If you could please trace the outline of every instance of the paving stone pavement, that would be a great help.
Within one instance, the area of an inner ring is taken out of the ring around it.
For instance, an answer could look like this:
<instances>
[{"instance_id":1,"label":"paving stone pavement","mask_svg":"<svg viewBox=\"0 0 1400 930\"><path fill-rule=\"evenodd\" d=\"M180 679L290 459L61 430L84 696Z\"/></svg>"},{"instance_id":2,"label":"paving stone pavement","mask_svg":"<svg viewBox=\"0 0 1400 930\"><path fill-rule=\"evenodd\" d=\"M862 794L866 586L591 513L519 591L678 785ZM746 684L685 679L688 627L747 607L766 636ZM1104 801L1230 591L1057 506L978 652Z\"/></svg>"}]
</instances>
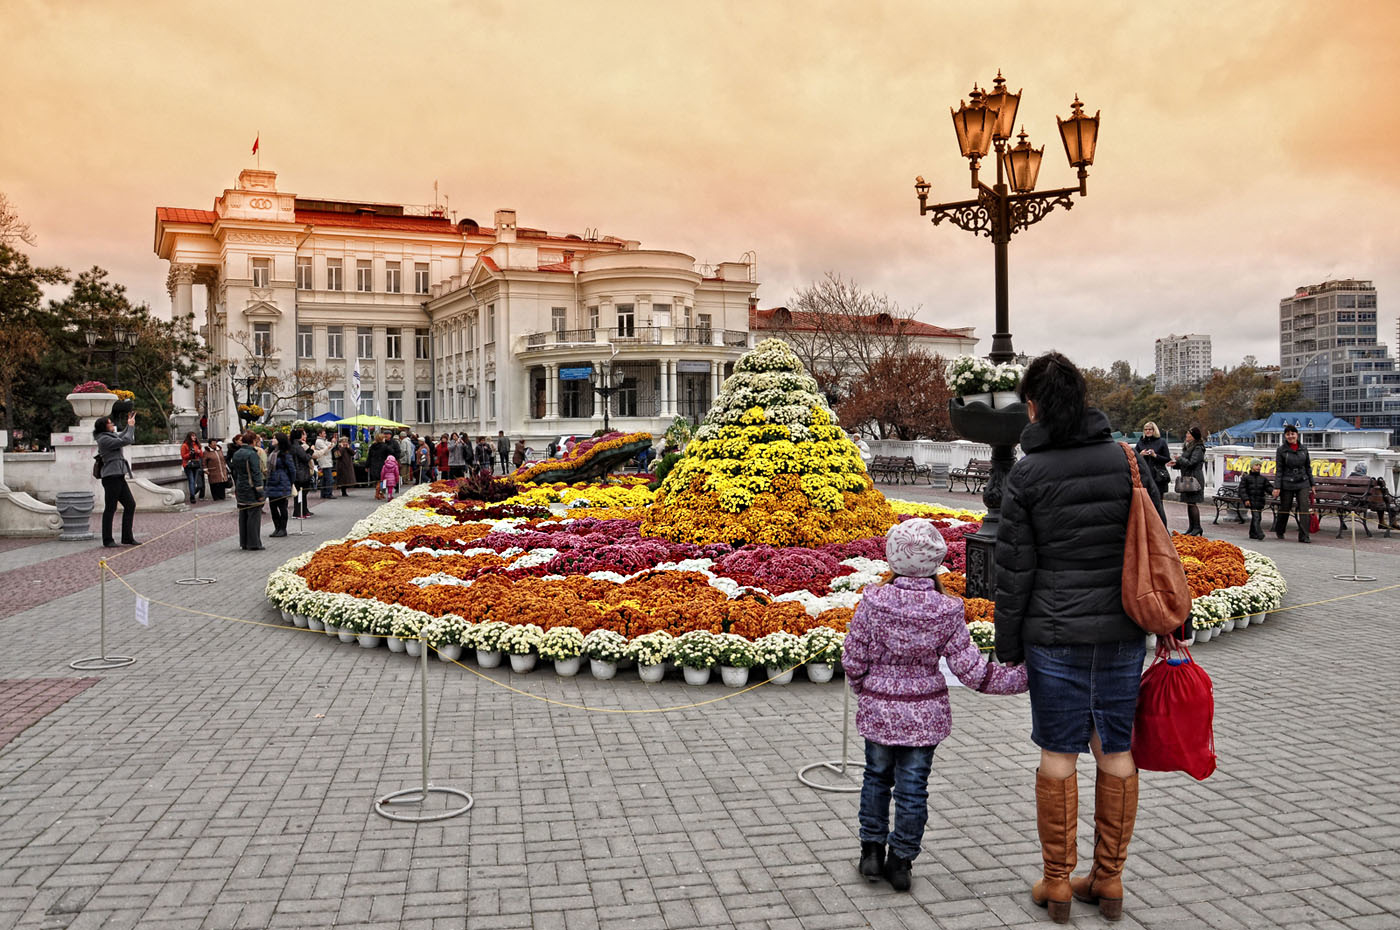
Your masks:
<instances>
[{"instance_id":1,"label":"paving stone pavement","mask_svg":"<svg viewBox=\"0 0 1400 930\"><path fill-rule=\"evenodd\" d=\"M934 759L928 832L910 895L863 882L856 873L855 796L813 792L794 778L802 764L839 756L841 684L770 686L711 705L666 713L646 712L728 694L721 686L645 685L626 673L612 682L493 670L484 674L538 696L628 712L588 713L521 697L454 666L429 662L432 781L472 792L477 805L459 818L420 825L390 822L371 811L375 797L419 782L419 664L409 657L337 643L320 633L182 615L153 603L149 629L132 621L132 594L109 580L108 650L137 657L136 665L108 672L0 748L0 927L49 928L676 928L963 928L1044 926L1026 891L1039 866L1033 807L1034 766L1026 697L989 697L953 689L954 731ZM1370 585L1333 581L1352 564L1345 550L1263 542L1288 576L1290 610L1196 650L1216 684L1218 772L1202 784L1181 775L1144 773L1138 829L1129 862L1126 928L1400 928L1400 667L1380 648L1400 610L1400 591L1313 604L1400 581L1400 557L1368 549L1361 567L1383 580ZM190 571L184 555L121 572L146 597L275 624L260 590L268 571L283 559L344 531L373 505L370 500L323 501L304 538L269 540L266 553L242 553L230 537L201 548L200 571L220 580L201 589L173 584ZM92 583L0 620L0 679L95 677L66 667L96 647L97 589ZM1080 858L1091 850L1092 764L1081 764ZM1093 908L1075 905L1075 925L1102 925Z\"/></svg>"}]
</instances>

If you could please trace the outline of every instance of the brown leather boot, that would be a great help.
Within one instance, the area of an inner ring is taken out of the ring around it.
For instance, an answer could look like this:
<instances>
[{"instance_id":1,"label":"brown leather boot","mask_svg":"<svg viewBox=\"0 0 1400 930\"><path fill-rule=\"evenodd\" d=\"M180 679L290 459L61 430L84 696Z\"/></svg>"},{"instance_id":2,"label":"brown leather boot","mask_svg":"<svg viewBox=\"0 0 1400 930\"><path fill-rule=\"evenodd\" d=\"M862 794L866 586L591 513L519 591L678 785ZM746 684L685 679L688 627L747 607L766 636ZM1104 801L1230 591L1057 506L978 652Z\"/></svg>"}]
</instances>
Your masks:
<instances>
[{"instance_id":1,"label":"brown leather boot","mask_svg":"<svg viewBox=\"0 0 1400 930\"><path fill-rule=\"evenodd\" d=\"M1094 861L1088 876L1072 879L1070 884L1075 898L1085 903L1098 904L1101 916L1106 920L1115 921L1121 919L1123 899L1122 874L1135 824L1138 801L1139 779L1136 773L1126 778L1111 775L1099 769L1096 778Z\"/></svg>"},{"instance_id":2,"label":"brown leather boot","mask_svg":"<svg viewBox=\"0 0 1400 930\"><path fill-rule=\"evenodd\" d=\"M1044 866L1043 878L1034 885L1031 892L1032 902L1047 909L1052 920L1058 923L1069 922L1072 893L1069 880L1076 864L1076 835L1078 799L1076 774L1062 780L1049 778L1038 770L1036 777L1037 824Z\"/></svg>"}]
</instances>

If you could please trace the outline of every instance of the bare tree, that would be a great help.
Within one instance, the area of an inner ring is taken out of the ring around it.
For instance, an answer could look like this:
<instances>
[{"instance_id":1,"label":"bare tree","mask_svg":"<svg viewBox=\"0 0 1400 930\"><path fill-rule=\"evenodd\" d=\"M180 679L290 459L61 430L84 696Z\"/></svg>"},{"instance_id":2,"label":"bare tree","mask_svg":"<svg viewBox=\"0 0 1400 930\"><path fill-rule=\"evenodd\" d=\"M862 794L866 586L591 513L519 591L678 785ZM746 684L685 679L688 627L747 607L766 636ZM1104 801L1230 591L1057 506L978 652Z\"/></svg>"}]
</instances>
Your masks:
<instances>
[{"instance_id":1,"label":"bare tree","mask_svg":"<svg viewBox=\"0 0 1400 930\"><path fill-rule=\"evenodd\" d=\"M333 373L324 369L296 366L284 374L277 374L276 358L265 352L259 353L255 342L246 330L230 333L230 338L244 349L249 376L255 379L251 387L254 394L269 401L264 407L264 422L271 422L275 411L285 402L301 400L313 403L318 396L328 390L337 379Z\"/></svg>"},{"instance_id":2,"label":"bare tree","mask_svg":"<svg viewBox=\"0 0 1400 930\"><path fill-rule=\"evenodd\" d=\"M29 225L20 218L18 211L3 192L0 192L0 244L12 246L19 242L32 246L37 242Z\"/></svg>"}]
</instances>

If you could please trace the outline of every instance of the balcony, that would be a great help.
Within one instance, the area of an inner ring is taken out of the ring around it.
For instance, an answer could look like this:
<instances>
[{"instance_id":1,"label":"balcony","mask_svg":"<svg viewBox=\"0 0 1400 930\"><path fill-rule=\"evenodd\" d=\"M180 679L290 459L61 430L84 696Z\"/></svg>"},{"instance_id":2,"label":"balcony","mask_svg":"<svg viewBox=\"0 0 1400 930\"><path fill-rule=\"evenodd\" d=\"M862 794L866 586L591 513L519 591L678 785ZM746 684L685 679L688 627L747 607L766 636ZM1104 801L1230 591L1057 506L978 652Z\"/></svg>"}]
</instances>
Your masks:
<instances>
[{"instance_id":1,"label":"balcony","mask_svg":"<svg viewBox=\"0 0 1400 930\"><path fill-rule=\"evenodd\" d=\"M640 325L632 327L610 328L605 327L569 330L552 330L527 334L517 339L517 354L525 354L584 346L706 346L740 350L753 347L753 335L746 330L725 330L706 327L686 327Z\"/></svg>"}]
</instances>

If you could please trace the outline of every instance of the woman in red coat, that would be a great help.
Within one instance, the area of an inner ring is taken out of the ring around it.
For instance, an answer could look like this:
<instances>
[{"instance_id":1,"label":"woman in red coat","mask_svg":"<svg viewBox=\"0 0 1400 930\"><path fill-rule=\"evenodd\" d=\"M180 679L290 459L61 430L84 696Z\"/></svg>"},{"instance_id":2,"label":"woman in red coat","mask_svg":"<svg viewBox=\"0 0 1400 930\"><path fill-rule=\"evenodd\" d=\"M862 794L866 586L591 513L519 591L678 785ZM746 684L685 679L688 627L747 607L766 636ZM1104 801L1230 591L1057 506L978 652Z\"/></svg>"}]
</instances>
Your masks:
<instances>
[{"instance_id":1,"label":"woman in red coat","mask_svg":"<svg viewBox=\"0 0 1400 930\"><path fill-rule=\"evenodd\" d=\"M436 447L435 452L439 478L447 478L450 469L449 460L449 447L447 434L443 434L440 439Z\"/></svg>"}]
</instances>

